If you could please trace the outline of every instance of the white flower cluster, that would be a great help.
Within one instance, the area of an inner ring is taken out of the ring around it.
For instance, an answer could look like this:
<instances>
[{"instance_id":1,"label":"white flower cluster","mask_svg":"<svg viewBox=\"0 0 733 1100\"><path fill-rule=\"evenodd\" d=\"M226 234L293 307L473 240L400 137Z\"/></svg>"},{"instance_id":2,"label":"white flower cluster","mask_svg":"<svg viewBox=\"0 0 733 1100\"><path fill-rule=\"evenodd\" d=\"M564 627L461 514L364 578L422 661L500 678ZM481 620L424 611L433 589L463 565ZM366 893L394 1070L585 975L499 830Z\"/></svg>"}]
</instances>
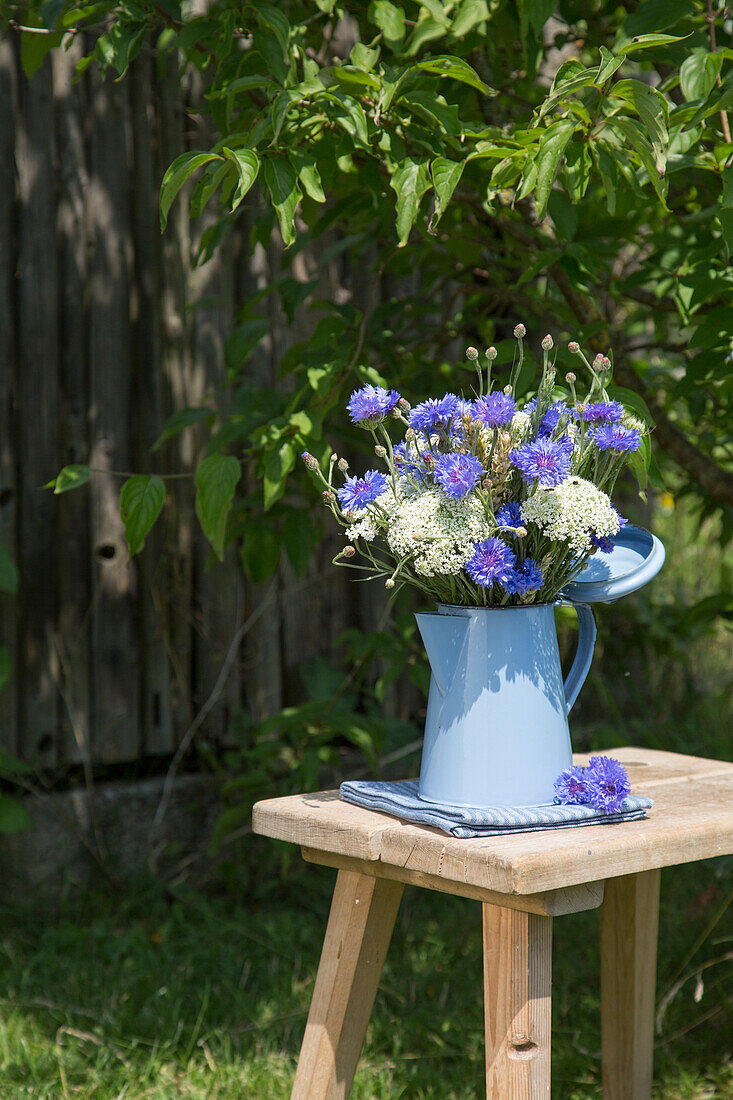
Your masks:
<instances>
[{"instance_id":1,"label":"white flower cluster","mask_svg":"<svg viewBox=\"0 0 733 1100\"><path fill-rule=\"evenodd\" d=\"M367 542L373 541L387 522L388 517L402 495L399 481L397 487L397 500L391 487L366 506L363 512L359 515L359 519L345 530L346 539L353 542L360 538Z\"/></svg>"},{"instance_id":2,"label":"white flower cluster","mask_svg":"<svg viewBox=\"0 0 733 1100\"><path fill-rule=\"evenodd\" d=\"M481 502L473 493L461 499L451 499L437 487L406 496L392 510L386 532L387 541L393 554L399 558L409 555L417 573L427 576L458 574L474 552L474 543L488 537L489 529Z\"/></svg>"},{"instance_id":3,"label":"white flower cluster","mask_svg":"<svg viewBox=\"0 0 733 1100\"><path fill-rule=\"evenodd\" d=\"M544 535L549 539L567 542L572 549L580 553L590 550L592 546L590 539L591 533L604 537L615 535L619 530L619 517L608 496L589 481L573 476L551 489L541 489L522 504L521 513L524 521L536 523Z\"/></svg>"}]
</instances>

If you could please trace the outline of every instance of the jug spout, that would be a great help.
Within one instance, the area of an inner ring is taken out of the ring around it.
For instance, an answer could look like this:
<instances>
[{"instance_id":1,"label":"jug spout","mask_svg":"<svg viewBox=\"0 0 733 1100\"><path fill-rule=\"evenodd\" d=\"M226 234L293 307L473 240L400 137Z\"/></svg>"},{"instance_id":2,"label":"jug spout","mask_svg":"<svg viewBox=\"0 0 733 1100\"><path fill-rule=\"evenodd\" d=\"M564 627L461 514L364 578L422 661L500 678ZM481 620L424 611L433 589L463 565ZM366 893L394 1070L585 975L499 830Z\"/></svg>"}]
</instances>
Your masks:
<instances>
[{"instance_id":1,"label":"jug spout","mask_svg":"<svg viewBox=\"0 0 733 1100\"><path fill-rule=\"evenodd\" d=\"M432 673L432 679L441 696L445 695L449 689L457 669L461 666L460 655L466 644L470 623L469 618L434 614L416 614L416 619L426 650Z\"/></svg>"}]
</instances>

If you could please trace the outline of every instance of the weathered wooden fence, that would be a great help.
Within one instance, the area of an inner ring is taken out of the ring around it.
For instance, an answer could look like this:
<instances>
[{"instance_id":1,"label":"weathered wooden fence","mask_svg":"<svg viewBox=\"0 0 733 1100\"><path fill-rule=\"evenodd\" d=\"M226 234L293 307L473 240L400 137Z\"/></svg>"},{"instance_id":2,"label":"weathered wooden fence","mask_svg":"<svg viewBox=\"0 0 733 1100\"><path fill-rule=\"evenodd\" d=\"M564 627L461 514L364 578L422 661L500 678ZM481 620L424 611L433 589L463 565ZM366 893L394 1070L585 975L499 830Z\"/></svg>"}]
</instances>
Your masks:
<instances>
[{"instance_id":1,"label":"weathered wooden fence","mask_svg":"<svg viewBox=\"0 0 733 1100\"><path fill-rule=\"evenodd\" d=\"M236 653L235 667L204 726L209 738L224 736L233 708L242 705L258 716L281 707L297 666L349 622L374 619L361 586L348 586L340 573L323 584L328 546L304 579L296 581L285 561L264 591L246 583L234 557L207 573L207 548L193 520L190 485L173 481L171 504L140 558L128 564L117 501L121 472L192 471L198 456L192 432L151 454L151 445L171 410L198 403L225 381L224 343L238 300L265 281L278 262L277 247L259 248L252 261L243 246L246 222L214 259L198 270L192 266L190 230L183 204L176 204L164 236L157 225L157 191L164 168L183 150L206 143L194 114L189 117L173 65L162 73L151 55L141 54L125 81L102 80L93 70L73 79L82 44L52 54L29 83L22 73L17 40L0 40L0 535L20 566L21 586L17 598L0 597L0 644L10 645L13 661L11 681L0 694L0 747L53 770L79 762L113 763L173 752L199 707L209 697L239 626L268 601ZM59 496L41 488L64 465L77 461L101 471L85 489ZM272 335L254 367L263 386L272 383L283 328L274 314Z\"/></svg>"}]
</instances>

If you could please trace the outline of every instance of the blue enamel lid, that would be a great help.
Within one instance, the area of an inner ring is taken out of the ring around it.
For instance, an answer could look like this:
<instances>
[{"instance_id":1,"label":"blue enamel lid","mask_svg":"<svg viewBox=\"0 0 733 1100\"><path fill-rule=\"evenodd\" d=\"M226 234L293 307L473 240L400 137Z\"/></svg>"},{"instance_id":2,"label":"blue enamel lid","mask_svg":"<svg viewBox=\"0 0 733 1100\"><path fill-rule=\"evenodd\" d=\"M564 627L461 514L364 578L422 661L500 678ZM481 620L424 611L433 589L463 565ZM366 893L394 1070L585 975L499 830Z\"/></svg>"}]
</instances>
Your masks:
<instances>
[{"instance_id":1,"label":"blue enamel lid","mask_svg":"<svg viewBox=\"0 0 733 1100\"><path fill-rule=\"evenodd\" d=\"M611 541L613 549L608 552L597 550L580 574L563 589L562 596L572 601L585 603L610 602L637 590L654 578L661 568L665 559L664 546L658 538L643 528L627 524Z\"/></svg>"}]
</instances>

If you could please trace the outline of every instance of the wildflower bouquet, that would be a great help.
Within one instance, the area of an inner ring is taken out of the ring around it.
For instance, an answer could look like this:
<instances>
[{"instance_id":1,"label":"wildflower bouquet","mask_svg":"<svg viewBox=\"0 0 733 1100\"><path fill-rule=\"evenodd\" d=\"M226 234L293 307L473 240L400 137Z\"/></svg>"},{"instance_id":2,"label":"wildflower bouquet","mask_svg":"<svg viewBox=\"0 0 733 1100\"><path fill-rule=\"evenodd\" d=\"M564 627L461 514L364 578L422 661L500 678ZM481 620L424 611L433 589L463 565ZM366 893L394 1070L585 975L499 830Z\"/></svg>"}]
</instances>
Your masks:
<instances>
[{"instance_id":1,"label":"wildflower bouquet","mask_svg":"<svg viewBox=\"0 0 733 1100\"><path fill-rule=\"evenodd\" d=\"M549 602L580 572L596 549L611 550L611 539L625 523L609 498L621 470L647 441L648 427L606 391L613 371L609 358L598 355L591 364L575 341L567 345L588 372L589 387L582 400L577 394L575 373L566 373L567 392L556 393L552 337L543 338L543 373L535 396L520 405L515 394L523 359L525 327L518 324L514 332L519 347L506 388L493 389L491 374L497 350L489 347L482 367L476 349L468 348L466 356L476 364L478 386L471 400L452 393L411 406L398 392L369 384L354 392L347 405L352 422L371 434L383 467L350 477L348 461L332 453L327 476L308 452L301 457L323 484L323 499L345 531L348 543L333 560L384 578L388 590L409 583L441 603L468 606L498 606ZM403 438L396 443L390 430L398 427ZM369 564L352 562L358 551ZM333 483L338 471L345 480L340 487Z\"/></svg>"}]
</instances>

